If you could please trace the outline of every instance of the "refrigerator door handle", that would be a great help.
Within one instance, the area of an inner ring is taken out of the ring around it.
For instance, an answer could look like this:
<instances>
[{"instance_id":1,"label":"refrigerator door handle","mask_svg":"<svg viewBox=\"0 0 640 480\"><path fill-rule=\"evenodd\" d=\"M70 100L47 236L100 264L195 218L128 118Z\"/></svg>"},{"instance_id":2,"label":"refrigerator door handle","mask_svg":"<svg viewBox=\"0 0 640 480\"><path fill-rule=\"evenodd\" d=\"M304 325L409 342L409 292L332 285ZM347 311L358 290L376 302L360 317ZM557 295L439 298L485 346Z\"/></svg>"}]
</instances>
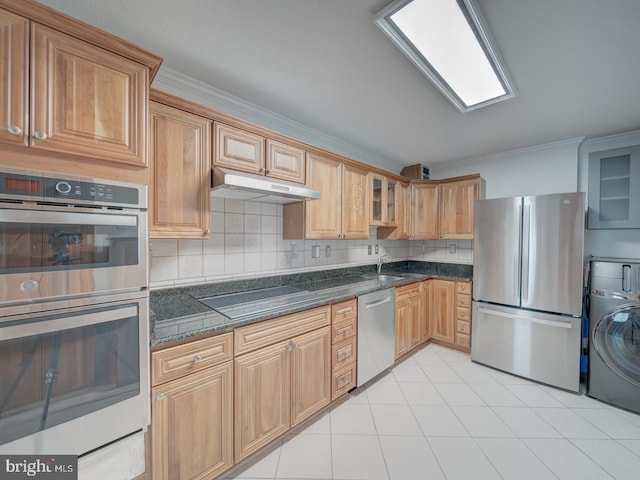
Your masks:
<instances>
[{"instance_id":1,"label":"refrigerator door handle","mask_svg":"<svg viewBox=\"0 0 640 480\"><path fill-rule=\"evenodd\" d=\"M631 265L629 264L624 264L626 265L622 265L622 291L625 292L630 292L631 290Z\"/></svg>"},{"instance_id":2,"label":"refrigerator door handle","mask_svg":"<svg viewBox=\"0 0 640 480\"><path fill-rule=\"evenodd\" d=\"M563 322L541 319L515 315L499 311L493 310L489 310L492 316L497 316L511 319L515 319L532 323L555 327L560 328L571 329L573 325L569 322Z\"/></svg>"},{"instance_id":3,"label":"refrigerator door handle","mask_svg":"<svg viewBox=\"0 0 640 480\"><path fill-rule=\"evenodd\" d=\"M528 298L529 272L530 250L531 220L531 205L529 199L525 197L523 203L522 241L522 256L521 279L521 301L520 305L523 305Z\"/></svg>"}]
</instances>

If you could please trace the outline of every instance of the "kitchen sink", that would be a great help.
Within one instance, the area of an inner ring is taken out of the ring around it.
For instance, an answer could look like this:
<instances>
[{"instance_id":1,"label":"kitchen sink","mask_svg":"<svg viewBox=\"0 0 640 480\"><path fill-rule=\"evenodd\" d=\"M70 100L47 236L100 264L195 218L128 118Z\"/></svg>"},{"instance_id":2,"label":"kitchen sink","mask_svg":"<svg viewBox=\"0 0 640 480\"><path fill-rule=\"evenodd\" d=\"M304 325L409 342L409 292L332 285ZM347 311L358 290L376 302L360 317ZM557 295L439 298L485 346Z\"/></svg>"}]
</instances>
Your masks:
<instances>
[{"instance_id":1,"label":"kitchen sink","mask_svg":"<svg viewBox=\"0 0 640 480\"><path fill-rule=\"evenodd\" d=\"M365 275L365 278L378 280L380 282L391 282L399 280L402 280L404 277L392 275L384 274L372 274L370 275Z\"/></svg>"}]
</instances>

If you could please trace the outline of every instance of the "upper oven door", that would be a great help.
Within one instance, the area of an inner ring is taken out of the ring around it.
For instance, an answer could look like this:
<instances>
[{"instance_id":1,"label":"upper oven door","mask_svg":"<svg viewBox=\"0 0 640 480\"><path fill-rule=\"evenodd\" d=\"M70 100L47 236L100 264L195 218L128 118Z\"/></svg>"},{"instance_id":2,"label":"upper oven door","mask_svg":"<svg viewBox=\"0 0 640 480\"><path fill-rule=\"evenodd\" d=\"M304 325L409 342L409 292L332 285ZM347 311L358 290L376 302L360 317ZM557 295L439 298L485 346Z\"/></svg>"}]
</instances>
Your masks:
<instances>
[{"instance_id":1,"label":"upper oven door","mask_svg":"<svg viewBox=\"0 0 640 480\"><path fill-rule=\"evenodd\" d=\"M69 207L43 206L16 204L5 204L0 207L0 305L30 300L139 289L147 286L147 213L142 211L112 210Z\"/></svg>"}]
</instances>

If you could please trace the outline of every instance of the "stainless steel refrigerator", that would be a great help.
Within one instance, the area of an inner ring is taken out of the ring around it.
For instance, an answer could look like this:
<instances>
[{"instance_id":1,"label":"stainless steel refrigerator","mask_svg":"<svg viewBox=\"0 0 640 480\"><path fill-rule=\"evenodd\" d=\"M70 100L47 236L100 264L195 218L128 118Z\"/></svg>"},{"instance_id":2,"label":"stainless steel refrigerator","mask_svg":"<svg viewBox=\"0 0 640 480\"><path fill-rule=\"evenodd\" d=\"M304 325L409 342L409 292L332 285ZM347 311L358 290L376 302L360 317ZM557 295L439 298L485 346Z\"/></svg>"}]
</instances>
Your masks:
<instances>
[{"instance_id":1,"label":"stainless steel refrigerator","mask_svg":"<svg viewBox=\"0 0 640 480\"><path fill-rule=\"evenodd\" d=\"M472 360L504 371L569 390L579 392L583 271L583 256L585 205L585 193L574 193L480 200L475 202L473 292L473 317L471 352Z\"/></svg>"}]
</instances>

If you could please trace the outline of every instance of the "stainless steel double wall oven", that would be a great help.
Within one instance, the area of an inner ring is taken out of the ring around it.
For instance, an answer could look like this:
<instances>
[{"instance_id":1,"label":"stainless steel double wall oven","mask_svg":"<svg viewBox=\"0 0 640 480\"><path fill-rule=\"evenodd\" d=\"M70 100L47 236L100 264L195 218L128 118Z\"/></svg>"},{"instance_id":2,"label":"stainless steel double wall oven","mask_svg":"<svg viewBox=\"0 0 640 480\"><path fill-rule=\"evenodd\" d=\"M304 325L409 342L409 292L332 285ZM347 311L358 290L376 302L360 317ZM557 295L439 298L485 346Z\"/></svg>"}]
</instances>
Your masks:
<instances>
[{"instance_id":1,"label":"stainless steel double wall oven","mask_svg":"<svg viewBox=\"0 0 640 480\"><path fill-rule=\"evenodd\" d=\"M4 170L0 174L0 453L35 454L82 454L147 427L149 422L148 309L148 285L147 186L27 171Z\"/></svg>"}]
</instances>

